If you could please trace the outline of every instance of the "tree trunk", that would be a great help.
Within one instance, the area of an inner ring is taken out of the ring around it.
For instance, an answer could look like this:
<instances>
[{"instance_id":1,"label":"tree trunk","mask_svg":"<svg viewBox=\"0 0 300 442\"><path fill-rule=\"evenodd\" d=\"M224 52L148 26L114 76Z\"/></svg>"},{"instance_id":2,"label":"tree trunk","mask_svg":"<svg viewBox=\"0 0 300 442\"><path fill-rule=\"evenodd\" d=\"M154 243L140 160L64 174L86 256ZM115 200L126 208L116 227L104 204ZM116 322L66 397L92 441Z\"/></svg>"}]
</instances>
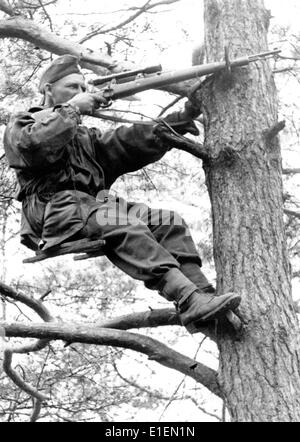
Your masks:
<instances>
[{"instance_id":1,"label":"tree trunk","mask_svg":"<svg viewBox=\"0 0 300 442\"><path fill-rule=\"evenodd\" d=\"M206 178L212 206L215 263L217 274L217 287L218 293L234 290L243 296L240 313L245 325L243 333L238 337L226 330L225 325L220 324L218 341L220 353L219 381L232 421L261 421L268 422L300 420L300 389L298 324L291 296L290 269L287 252L283 218L283 201L281 157L277 126L277 100L275 84L269 62L264 61L253 64L246 68L235 69L231 76L221 75L207 82L202 94L205 129L205 146L210 158L205 164ZM229 45L231 57L247 55L267 50L267 34L269 17L262 0L205 0L205 40L208 62L224 59L224 46Z\"/></svg>"}]
</instances>

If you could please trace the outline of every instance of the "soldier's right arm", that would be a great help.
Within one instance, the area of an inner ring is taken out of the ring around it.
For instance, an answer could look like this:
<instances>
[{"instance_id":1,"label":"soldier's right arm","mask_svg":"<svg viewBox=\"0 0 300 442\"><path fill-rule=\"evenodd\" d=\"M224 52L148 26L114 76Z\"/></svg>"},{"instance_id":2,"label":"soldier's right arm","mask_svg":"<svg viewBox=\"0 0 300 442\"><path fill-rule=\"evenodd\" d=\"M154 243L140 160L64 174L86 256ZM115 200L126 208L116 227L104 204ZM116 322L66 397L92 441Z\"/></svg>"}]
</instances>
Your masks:
<instances>
[{"instance_id":1,"label":"soldier's right arm","mask_svg":"<svg viewBox=\"0 0 300 442\"><path fill-rule=\"evenodd\" d=\"M4 134L4 144L5 150L10 166L17 169L34 168L42 169L57 162L62 156L68 143L72 140L76 133L80 118L74 107L69 105L59 105L51 108L36 112L21 112L11 117Z\"/></svg>"}]
</instances>

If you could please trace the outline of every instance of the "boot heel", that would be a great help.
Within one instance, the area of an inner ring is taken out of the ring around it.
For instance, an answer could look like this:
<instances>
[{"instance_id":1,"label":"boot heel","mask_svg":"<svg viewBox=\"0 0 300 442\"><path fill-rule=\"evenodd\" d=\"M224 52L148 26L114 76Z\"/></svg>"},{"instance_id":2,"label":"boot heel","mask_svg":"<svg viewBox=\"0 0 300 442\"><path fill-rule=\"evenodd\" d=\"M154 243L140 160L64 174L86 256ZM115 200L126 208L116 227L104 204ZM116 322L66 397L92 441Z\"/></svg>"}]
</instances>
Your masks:
<instances>
[{"instance_id":1,"label":"boot heel","mask_svg":"<svg viewBox=\"0 0 300 442\"><path fill-rule=\"evenodd\" d=\"M191 334L201 333L201 323L203 327L203 321L194 321L196 322L186 325L185 326L186 330Z\"/></svg>"}]
</instances>

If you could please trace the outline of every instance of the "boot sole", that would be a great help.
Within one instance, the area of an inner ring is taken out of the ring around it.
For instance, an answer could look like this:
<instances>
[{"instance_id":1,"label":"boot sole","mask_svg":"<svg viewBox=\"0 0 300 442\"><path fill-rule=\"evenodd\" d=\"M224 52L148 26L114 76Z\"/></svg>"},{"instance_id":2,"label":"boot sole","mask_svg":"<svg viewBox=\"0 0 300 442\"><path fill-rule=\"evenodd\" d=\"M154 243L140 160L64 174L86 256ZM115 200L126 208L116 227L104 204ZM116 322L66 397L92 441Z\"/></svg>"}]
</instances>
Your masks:
<instances>
[{"instance_id":1,"label":"boot sole","mask_svg":"<svg viewBox=\"0 0 300 442\"><path fill-rule=\"evenodd\" d=\"M224 303L206 315L190 323L185 325L185 327L189 333L193 334L201 331L201 324L203 327L203 323L211 321L217 319L222 316L229 310L235 310L239 305L241 301L241 297L235 294L231 298L227 299Z\"/></svg>"}]
</instances>

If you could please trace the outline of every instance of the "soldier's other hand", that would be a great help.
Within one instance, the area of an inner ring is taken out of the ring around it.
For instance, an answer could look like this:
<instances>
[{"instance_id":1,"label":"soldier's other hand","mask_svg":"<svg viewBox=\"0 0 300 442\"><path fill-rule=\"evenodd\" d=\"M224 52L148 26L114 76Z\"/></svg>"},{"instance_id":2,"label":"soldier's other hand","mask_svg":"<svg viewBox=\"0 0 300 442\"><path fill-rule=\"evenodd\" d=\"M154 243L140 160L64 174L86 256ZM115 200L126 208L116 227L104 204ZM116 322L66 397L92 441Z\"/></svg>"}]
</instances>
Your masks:
<instances>
[{"instance_id":1,"label":"soldier's other hand","mask_svg":"<svg viewBox=\"0 0 300 442\"><path fill-rule=\"evenodd\" d=\"M200 105L197 104L193 101L188 100L185 102L183 114L186 119L191 119L191 120L195 119L201 114L201 110Z\"/></svg>"},{"instance_id":2,"label":"soldier's other hand","mask_svg":"<svg viewBox=\"0 0 300 442\"><path fill-rule=\"evenodd\" d=\"M107 105L107 101L100 93L94 94L96 93L88 93L84 92L86 93L81 93L76 95L70 100L67 102L70 104L78 107L81 114L84 115L92 115L94 111L94 110L98 109L101 105L102 104Z\"/></svg>"},{"instance_id":3,"label":"soldier's other hand","mask_svg":"<svg viewBox=\"0 0 300 442\"><path fill-rule=\"evenodd\" d=\"M192 135L197 136L200 134L199 130L193 120L185 122L184 121L176 123L171 125L174 130L181 135L186 135L184 134L189 133Z\"/></svg>"},{"instance_id":4,"label":"soldier's other hand","mask_svg":"<svg viewBox=\"0 0 300 442\"><path fill-rule=\"evenodd\" d=\"M177 112L174 112L168 115L164 118L164 121L168 123L175 131L181 135L183 135L187 133L189 133L196 136L199 135L199 131L193 120L191 119L189 115L185 114L186 113L181 111Z\"/></svg>"},{"instance_id":5,"label":"soldier's other hand","mask_svg":"<svg viewBox=\"0 0 300 442\"><path fill-rule=\"evenodd\" d=\"M182 131L184 131L186 133L190 133L190 134L195 136L199 136L200 133L199 130L194 122L194 121L191 120L191 121L185 124L183 124Z\"/></svg>"}]
</instances>

